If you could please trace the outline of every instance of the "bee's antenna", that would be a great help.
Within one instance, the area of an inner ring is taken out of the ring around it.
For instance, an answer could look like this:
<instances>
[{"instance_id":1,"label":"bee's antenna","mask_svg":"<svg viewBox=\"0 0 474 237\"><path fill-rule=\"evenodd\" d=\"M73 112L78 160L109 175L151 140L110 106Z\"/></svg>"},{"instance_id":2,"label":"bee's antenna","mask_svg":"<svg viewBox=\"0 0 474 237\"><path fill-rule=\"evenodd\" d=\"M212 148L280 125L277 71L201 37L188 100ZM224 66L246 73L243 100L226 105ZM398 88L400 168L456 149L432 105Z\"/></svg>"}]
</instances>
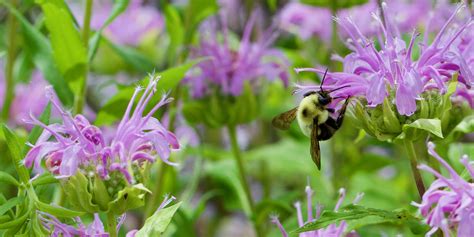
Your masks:
<instances>
[{"instance_id":1,"label":"bee's antenna","mask_svg":"<svg viewBox=\"0 0 474 237\"><path fill-rule=\"evenodd\" d=\"M323 76L320 86L320 91L323 91L323 88L322 87L324 83L324 81L326 77L328 70L328 68L327 68Z\"/></svg>"},{"instance_id":2,"label":"bee's antenna","mask_svg":"<svg viewBox=\"0 0 474 237\"><path fill-rule=\"evenodd\" d=\"M346 86L342 86L338 88L336 88L332 90L328 91L328 93L331 93L340 89L346 88L351 86L349 85L344 85Z\"/></svg>"}]
</instances>

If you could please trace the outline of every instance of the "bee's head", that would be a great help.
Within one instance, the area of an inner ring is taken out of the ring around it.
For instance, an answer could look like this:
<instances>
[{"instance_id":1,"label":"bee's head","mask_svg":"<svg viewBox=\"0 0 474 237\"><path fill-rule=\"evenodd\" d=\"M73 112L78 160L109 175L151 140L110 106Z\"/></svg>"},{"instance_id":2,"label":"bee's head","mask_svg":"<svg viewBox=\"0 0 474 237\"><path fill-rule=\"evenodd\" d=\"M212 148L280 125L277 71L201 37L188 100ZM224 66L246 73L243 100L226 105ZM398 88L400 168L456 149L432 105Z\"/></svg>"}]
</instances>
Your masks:
<instances>
[{"instance_id":1,"label":"bee's head","mask_svg":"<svg viewBox=\"0 0 474 237\"><path fill-rule=\"evenodd\" d=\"M323 105L324 106L325 106L332 102L332 98L327 91L320 91L316 93L318 94L318 100L319 104Z\"/></svg>"}]
</instances>

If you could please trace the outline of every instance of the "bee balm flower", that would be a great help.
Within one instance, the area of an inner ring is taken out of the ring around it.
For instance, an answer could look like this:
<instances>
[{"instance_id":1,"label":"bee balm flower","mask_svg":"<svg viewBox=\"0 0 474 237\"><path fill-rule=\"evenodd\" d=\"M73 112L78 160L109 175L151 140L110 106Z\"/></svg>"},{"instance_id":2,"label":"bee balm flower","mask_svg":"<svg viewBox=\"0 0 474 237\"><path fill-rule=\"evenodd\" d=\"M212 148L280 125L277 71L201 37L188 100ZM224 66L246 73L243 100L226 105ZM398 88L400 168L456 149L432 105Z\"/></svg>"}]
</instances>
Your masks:
<instances>
[{"instance_id":1,"label":"bee balm flower","mask_svg":"<svg viewBox=\"0 0 474 237\"><path fill-rule=\"evenodd\" d=\"M34 166L35 170L41 170L41 161L45 160L47 169L59 178L72 176L77 172L82 172L87 175L96 174L103 179L109 179L111 173L117 172L121 174L129 184L135 183L134 170L147 163L155 163L157 156L166 163L173 165L169 160L171 150L180 148L178 142L174 134L167 130L157 119L151 116L161 107L171 101L165 95L148 113L144 113L145 109L156 91L156 85L159 79L151 77L149 84L145 89L138 87L135 91L123 116L112 138L105 140L102 130L92 124L82 115L71 116L69 112L63 110L54 97L49 97L54 106L60 113L62 117L62 123L46 125L32 116L30 123L41 126L44 130L39 139L25 157L25 165L29 167ZM143 95L137 98L142 91Z\"/></svg>"},{"instance_id":2,"label":"bee balm flower","mask_svg":"<svg viewBox=\"0 0 474 237\"><path fill-rule=\"evenodd\" d=\"M471 224L474 223L474 183L471 182L474 177L474 168L467 156L463 156L460 161L469 173L471 181L469 182L464 179L441 157L436 153L434 144L430 142L428 145L428 152L433 157L448 171L449 176L444 176L437 171L426 165L420 165L418 169L426 171L432 174L437 178L431 185L423 196L421 203L411 203L418 208L421 214L425 219L426 223L432 228L425 236L431 236L439 229L443 232L444 236L472 236L474 233L474 226Z\"/></svg>"},{"instance_id":3,"label":"bee balm flower","mask_svg":"<svg viewBox=\"0 0 474 237\"><path fill-rule=\"evenodd\" d=\"M385 23L374 13L373 17L380 27L380 49L377 49L373 40L363 35L356 24L350 17L342 19L336 17L337 21L350 37L347 45L353 52L343 58L337 58L344 63L344 72L328 72L325 83L328 90L345 86L347 87L334 93L334 97L360 96L364 98L369 106L374 107L383 103L385 99L394 96L394 100L398 114L409 116L414 114L417 109L416 101L422 99L422 93L436 89L442 94L446 93L448 83L454 74L459 71L462 65L452 57L451 47L459 37L473 23L471 18L461 26L452 31L450 27L456 14L463 8L459 7L438 33L431 44L421 45L418 58L414 47L419 34L413 33L410 41L407 45L403 40L391 14L387 13L387 5L383 3ZM469 87L472 83L462 69L459 75L459 81ZM296 71L312 71L323 74L324 70L304 68Z\"/></svg>"},{"instance_id":4,"label":"bee balm flower","mask_svg":"<svg viewBox=\"0 0 474 237\"><path fill-rule=\"evenodd\" d=\"M269 30L263 33L263 36L257 42L251 42L251 35L255 21L256 14L253 14L245 27L242 38L237 48L231 45L230 35L226 26L222 29L223 42L219 42L217 33L215 29L210 29L210 37L202 38L199 47L192 50L192 56L196 58L203 57L211 58L198 64L201 73L190 75L187 81L191 86L192 94L195 98L200 98L208 95L212 88L217 87L222 95L238 96L242 93L245 82L249 82L254 88L262 84L261 78L265 78L270 81L280 77L286 87L288 83L288 75L286 69L287 61L281 52L270 47L275 39L275 34ZM211 24L216 22L208 22Z\"/></svg>"}]
</instances>

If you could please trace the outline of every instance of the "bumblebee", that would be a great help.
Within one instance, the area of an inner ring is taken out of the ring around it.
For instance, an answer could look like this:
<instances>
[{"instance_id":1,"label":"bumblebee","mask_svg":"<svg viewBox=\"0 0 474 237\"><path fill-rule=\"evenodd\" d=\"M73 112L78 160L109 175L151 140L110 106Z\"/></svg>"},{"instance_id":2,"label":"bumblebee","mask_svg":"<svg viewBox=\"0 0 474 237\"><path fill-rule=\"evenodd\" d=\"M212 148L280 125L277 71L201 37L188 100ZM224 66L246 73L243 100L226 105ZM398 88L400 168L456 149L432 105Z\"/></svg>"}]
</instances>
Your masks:
<instances>
[{"instance_id":1,"label":"bumblebee","mask_svg":"<svg viewBox=\"0 0 474 237\"><path fill-rule=\"evenodd\" d=\"M327 69L321 83L319 91L312 91L304 94L304 97L298 106L273 118L272 122L273 126L279 129L288 130L292 122L296 119L303 134L311 138L310 154L319 171L321 168L321 162L319 141L329 140L342 125L346 109L349 103L349 97L347 97L336 119L332 118L329 113L335 113L334 109L326 107L336 98L331 98L330 93L348 86L345 86L334 89L330 91L325 91L322 87L327 73Z\"/></svg>"}]
</instances>

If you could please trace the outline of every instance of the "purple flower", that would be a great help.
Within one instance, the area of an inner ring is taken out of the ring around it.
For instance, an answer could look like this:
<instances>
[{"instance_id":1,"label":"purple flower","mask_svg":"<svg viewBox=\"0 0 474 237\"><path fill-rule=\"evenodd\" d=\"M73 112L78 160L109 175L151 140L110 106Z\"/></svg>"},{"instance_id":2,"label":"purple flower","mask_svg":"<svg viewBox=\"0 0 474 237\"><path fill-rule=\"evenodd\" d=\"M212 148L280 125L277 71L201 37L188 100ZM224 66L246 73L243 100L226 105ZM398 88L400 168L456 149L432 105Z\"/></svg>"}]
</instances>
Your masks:
<instances>
[{"instance_id":1,"label":"purple flower","mask_svg":"<svg viewBox=\"0 0 474 237\"><path fill-rule=\"evenodd\" d=\"M213 25L216 21L209 22L212 27L209 27L207 37L202 37L199 47L192 50L192 58L207 57L211 59L199 63L198 67L201 72L189 76L186 81L191 87L193 97L198 98L206 96L213 88L217 87L221 94L226 95L238 96L242 93L245 82L248 82L254 88L259 87L264 81L260 78L265 78L270 81L276 78L280 78L286 86L288 83L288 75L286 70L287 60L279 50L270 47L276 36L271 30L267 30L257 42L251 42L251 34L255 21L256 14L253 14L245 27L242 38L237 47L233 47L229 32L225 23L223 23L222 33L223 41L219 41L218 29Z\"/></svg>"},{"instance_id":2,"label":"purple flower","mask_svg":"<svg viewBox=\"0 0 474 237\"><path fill-rule=\"evenodd\" d=\"M103 32L115 43L136 46L147 36L160 34L164 27L164 22L163 18L157 9L153 6L143 5L143 0L131 0L127 9L112 22ZM113 8L113 1L108 0L104 1L94 1L94 4L92 13L91 28L97 30L103 25L111 13ZM82 24L84 11L83 7L76 4L72 4L72 10L79 23Z\"/></svg>"},{"instance_id":3,"label":"purple flower","mask_svg":"<svg viewBox=\"0 0 474 237\"><path fill-rule=\"evenodd\" d=\"M12 102L9 113L9 120L16 125L23 126L28 129L32 128L23 122L24 119L28 118L30 113L34 114L35 116L39 116L44 110L48 102L48 100L44 95L45 88L49 85L38 71L33 71L31 81L27 84L21 83L15 84L15 97ZM5 82L3 69L3 62L0 62L0 111L4 104L5 88Z\"/></svg>"},{"instance_id":4,"label":"purple flower","mask_svg":"<svg viewBox=\"0 0 474 237\"><path fill-rule=\"evenodd\" d=\"M335 58L343 62L345 71L335 73L329 72L326 78L324 88L328 90L348 86L333 93L333 97L361 96L366 99L369 106L377 106L393 93L396 106L399 114L410 116L416 111L416 100L421 99L421 94L426 91L436 89L443 94L447 91L447 83L455 72L460 71L459 81L469 87L473 84L458 57L453 57L453 44L465 30L469 28L472 21L471 18L461 26L449 29L456 13L463 7L458 7L458 9L444 25L429 45L426 38L422 41L418 58L414 48L415 42L419 35L414 31L410 41L407 45L402 39L400 31L394 23L395 19L389 13L387 5L383 2L385 24L375 13L373 17L378 24L381 32L380 39L380 50L376 48L373 41L362 34L359 28L351 18L335 18L340 26L349 34L350 38L347 46L353 51L348 56ZM297 72L308 71L323 73L322 69L305 69L296 69ZM315 89L302 87L302 89Z\"/></svg>"},{"instance_id":5,"label":"purple flower","mask_svg":"<svg viewBox=\"0 0 474 237\"><path fill-rule=\"evenodd\" d=\"M297 210L298 225L301 227L308 223L316 221L319 218L322 211L322 206L318 203L315 208L315 213L313 213L313 208L312 199L313 191L308 185L305 190L307 197L307 219L306 223L303 219L303 215L300 202L295 203L295 207ZM346 231L347 225L345 221L341 221L340 225L332 224L323 229L308 232L300 233L299 237L332 237L353 236L359 236L353 231L346 235L344 232ZM346 194L345 189L341 188L339 191L339 198L334 209L337 212L340 207L341 206ZM284 228L276 216L272 216L272 222L277 225L281 232L283 237L288 237L288 235ZM354 198L353 204L357 204L361 199L363 197L363 193L359 193L355 199Z\"/></svg>"},{"instance_id":6,"label":"purple flower","mask_svg":"<svg viewBox=\"0 0 474 237\"><path fill-rule=\"evenodd\" d=\"M444 176L437 171L426 165L420 165L418 168L432 174L437 178L423 195L421 203L411 203L418 208L421 214L425 219L425 222L432 228L425 236L432 236L439 228L444 234L444 236L473 236L474 232L474 226L471 224L474 223L474 183L471 182L474 177L474 167L465 154L460 160L465 167L472 180L469 182L464 179L442 158L436 152L434 143L428 142L428 153L438 161L448 172L449 176Z\"/></svg>"},{"instance_id":7,"label":"purple flower","mask_svg":"<svg viewBox=\"0 0 474 237\"><path fill-rule=\"evenodd\" d=\"M145 109L156 91L156 85L159 79L150 76L150 81L145 90L139 87L135 90L123 117L111 138L105 140L102 130L92 124L83 116L79 114L73 118L70 113L63 110L56 99L50 94L49 98L62 117L62 124L45 125L32 115L29 123L41 126L44 130L36 143L25 157L25 165L29 167L33 166L36 171L41 171L41 162L44 158L48 170L60 178L68 177L80 171L90 175L96 173L103 179L109 179L110 172L120 172L130 185L135 183L134 168L138 168L147 163L155 163L157 156L166 164L175 165L168 160L172 149L179 149L179 144L174 134L168 131L157 119L152 116L159 108L171 101L165 95L148 113L144 114ZM141 98L137 98L142 90ZM136 106L132 108L136 102Z\"/></svg>"},{"instance_id":8,"label":"purple flower","mask_svg":"<svg viewBox=\"0 0 474 237\"><path fill-rule=\"evenodd\" d=\"M295 2L290 2L282 9L279 15L279 27L289 32L296 34L300 37L305 40L311 38L309 37L317 36L326 42L329 42L331 38L331 31L332 31L330 26L332 22L331 17L331 13L328 9L324 8L315 7Z\"/></svg>"}]
</instances>

